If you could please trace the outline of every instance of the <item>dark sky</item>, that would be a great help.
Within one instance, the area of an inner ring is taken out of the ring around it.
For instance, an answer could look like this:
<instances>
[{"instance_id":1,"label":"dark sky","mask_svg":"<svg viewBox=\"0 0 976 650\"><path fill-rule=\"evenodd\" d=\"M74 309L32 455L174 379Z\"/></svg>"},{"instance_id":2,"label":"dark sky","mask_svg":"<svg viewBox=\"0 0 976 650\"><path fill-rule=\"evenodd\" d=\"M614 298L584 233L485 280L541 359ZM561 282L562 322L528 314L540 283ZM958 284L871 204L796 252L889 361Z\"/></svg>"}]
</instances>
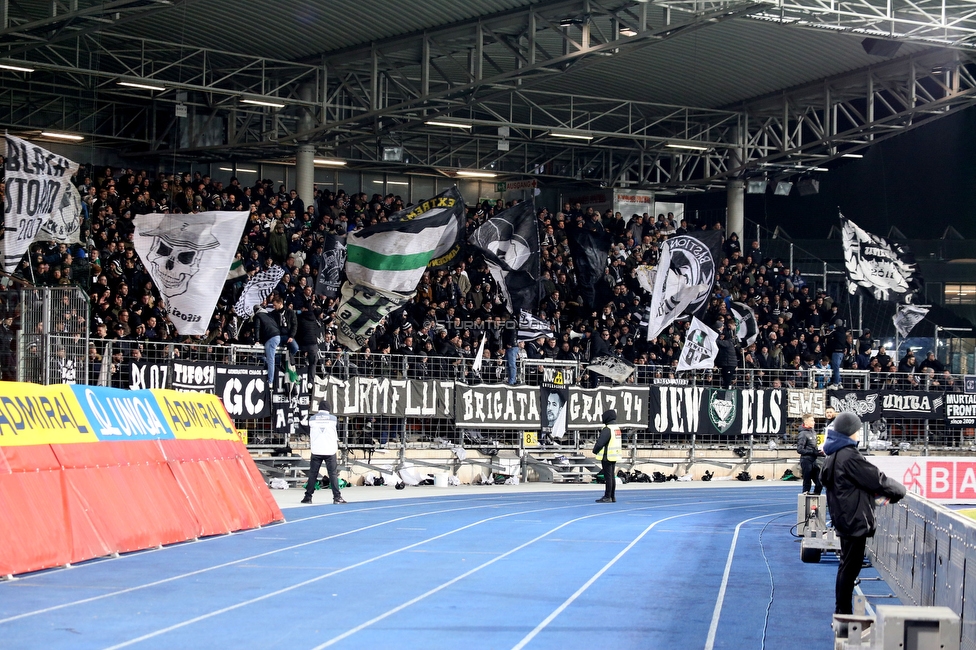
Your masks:
<instances>
[{"instance_id":1,"label":"dark sky","mask_svg":"<svg viewBox=\"0 0 976 650\"><path fill-rule=\"evenodd\" d=\"M813 174L820 182L820 194L804 197L798 196L795 185L789 198L774 196L770 190L764 195L746 195L745 212L747 221L758 223L772 230L779 224L794 239L825 238L831 226L837 224L837 209L868 231L885 236L894 224L910 239L938 239L950 224L966 238L976 238L976 108L971 108L954 115L936 120L864 150L865 158L839 160L830 164L831 172ZM689 197L686 210L720 208L725 206L725 191Z\"/></svg>"}]
</instances>

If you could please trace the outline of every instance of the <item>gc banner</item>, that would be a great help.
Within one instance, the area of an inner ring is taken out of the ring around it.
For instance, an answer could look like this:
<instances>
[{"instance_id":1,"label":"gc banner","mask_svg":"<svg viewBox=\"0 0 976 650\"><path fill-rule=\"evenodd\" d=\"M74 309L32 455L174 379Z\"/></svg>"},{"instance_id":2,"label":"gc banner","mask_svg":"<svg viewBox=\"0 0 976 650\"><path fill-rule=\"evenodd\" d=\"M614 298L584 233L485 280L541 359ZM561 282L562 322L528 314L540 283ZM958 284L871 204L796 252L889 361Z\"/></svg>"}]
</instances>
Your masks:
<instances>
[{"instance_id":1,"label":"gc banner","mask_svg":"<svg viewBox=\"0 0 976 650\"><path fill-rule=\"evenodd\" d=\"M457 427L477 427L523 429L537 429L541 427L540 390L535 387L529 387L501 385L487 385L469 386L462 384L455 384L455 422Z\"/></svg>"},{"instance_id":2,"label":"gc banner","mask_svg":"<svg viewBox=\"0 0 976 650\"><path fill-rule=\"evenodd\" d=\"M263 367L245 366L229 366L217 365L216 370L216 394L220 398L231 417L235 419L253 419L269 417L271 413L267 392L267 372Z\"/></svg>"},{"instance_id":3,"label":"gc banner","mask_svg":"<svg viewBox=\"0 0 976 650\"><path fill-rule=\"evenodd\" d=\"M630 387L586 389L574 387L569 390L569 429L599 429L603 427L602 414L606 409L615 409L617 413L617 424L621 427L648 428L648 411L649 389L645 387Z\"/></svg>"}]
</instances>

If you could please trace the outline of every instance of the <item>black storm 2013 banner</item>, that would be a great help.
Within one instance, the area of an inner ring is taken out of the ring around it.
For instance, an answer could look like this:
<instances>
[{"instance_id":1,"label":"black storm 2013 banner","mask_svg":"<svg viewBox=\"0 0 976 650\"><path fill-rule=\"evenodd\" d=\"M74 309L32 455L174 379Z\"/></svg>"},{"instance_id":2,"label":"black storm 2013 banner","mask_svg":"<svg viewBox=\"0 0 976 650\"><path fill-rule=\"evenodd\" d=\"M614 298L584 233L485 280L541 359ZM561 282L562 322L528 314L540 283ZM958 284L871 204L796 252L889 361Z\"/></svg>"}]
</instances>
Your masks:
<instances>
[{"instance_id":1,"label":"black storm 2013 banner","mask_svg":"<svg viewBox=\"0 0 976 650\"><path fill-rule=\"evenodd\" d=\"M787 417L786 391L781 389L729 390L695 387L675 387L655 386L650 389L650 433L667 434L743 435L760 434L781 434L786 431Z\"/></svg>"}]
</instances>

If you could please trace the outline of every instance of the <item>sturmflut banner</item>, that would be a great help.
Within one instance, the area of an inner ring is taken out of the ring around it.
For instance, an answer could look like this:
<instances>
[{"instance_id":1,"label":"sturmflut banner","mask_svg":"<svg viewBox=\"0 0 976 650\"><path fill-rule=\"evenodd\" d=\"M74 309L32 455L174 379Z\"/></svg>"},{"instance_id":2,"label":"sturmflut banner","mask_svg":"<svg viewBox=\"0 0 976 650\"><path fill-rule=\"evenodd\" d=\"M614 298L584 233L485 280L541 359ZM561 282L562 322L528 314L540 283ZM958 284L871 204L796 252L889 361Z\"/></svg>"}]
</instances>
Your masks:
<instances>
[{"instance_id":1,"label":"sturmflut banner","mask_svg":"<svg viewBox=\"0 0 976 650\"><path fill-rule=\"evenodd\" d=\"M768 389L726 390L697 387L665 387L659 386L650 388L650 411L653 416L649 422L651 433L725 435L780 434L785 433L787 424L786 391L779 389Z\"/></svg>"},{"instance_id":2,"label":"sturmflut banner","mask_svg":"<svg viewBox=\"0 0 976 650\"><path fill-rule=\"evenodd\" d=\"M318 401L327 400L331 412L337 416L377 416L400 417L447 418L453 417L455 382L430 380L403 380L384 378L355 377L348 380L316 378L312 409L318 411Z\"/></svg>"},{"instance_id":3,"label":"sturmflut banner","mask_svg":"<svg viewBox=\"0 0 976 650\"><path fill-rule=\"evenodd\" d=\"M34 144L10 135L5 135L0 148L0 153L5 159L5 199L3 228L0 232L0 251L3 271L12 273L33 241L42 235L42 230L55 213L70 208L63 205L69 192L78 192L70 183L70 178L78 172L79 164Z\"/></svg>"}]
</instances>

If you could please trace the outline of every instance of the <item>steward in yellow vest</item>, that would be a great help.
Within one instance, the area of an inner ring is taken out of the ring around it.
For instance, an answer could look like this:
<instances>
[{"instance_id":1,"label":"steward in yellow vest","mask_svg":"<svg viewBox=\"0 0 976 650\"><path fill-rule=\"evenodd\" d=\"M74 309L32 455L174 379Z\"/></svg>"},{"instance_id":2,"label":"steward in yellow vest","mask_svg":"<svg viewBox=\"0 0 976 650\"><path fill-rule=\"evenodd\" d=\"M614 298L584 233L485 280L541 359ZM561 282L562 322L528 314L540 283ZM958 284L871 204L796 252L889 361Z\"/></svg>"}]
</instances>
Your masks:
<instances>
[{"instance_id":1,"label":"steward in yellow vest","mask_svg":"<svg viewBox=\"0 0 976 650\"><path fill-rule=\"evenodd\" d=\"M615 463L620 459L622 444L622 432L616 425L617 415L615 409L608 409L603 414L602 419L605 426L602 430L593 449L594 453L601 463L605 484L605 493L603 497L595 501L599 503L606 503L615 502Z\"/></svg>"}]
</instances>

